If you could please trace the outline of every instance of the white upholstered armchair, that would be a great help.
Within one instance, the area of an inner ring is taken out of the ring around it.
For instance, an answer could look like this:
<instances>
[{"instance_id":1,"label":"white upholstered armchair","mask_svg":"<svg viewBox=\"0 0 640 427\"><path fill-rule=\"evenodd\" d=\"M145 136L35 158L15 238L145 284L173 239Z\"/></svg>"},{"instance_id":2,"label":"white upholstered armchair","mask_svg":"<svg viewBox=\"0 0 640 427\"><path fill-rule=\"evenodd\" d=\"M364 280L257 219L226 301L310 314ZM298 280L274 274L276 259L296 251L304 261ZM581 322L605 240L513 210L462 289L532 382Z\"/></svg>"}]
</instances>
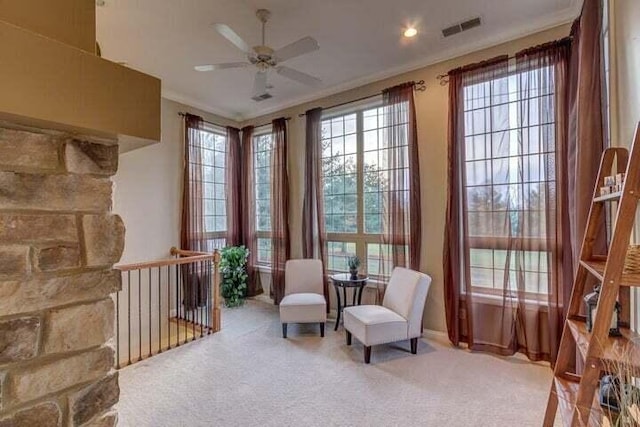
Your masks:
<instances>
[{"instance_id":1,"label":"white upholstered armchair","mask_svg":"<svg viewBox=\"0 0 640 427\"><path fill-rule=\"evenodd\" d=\"M285 296L279 304L283 338L287 338L287 323L318 323L320 327L321 337L324 337L324 328L326 320L326 301L324 296L323 275L323 268L321 260L311 259L288 260L285 265Z\"/></svg>"},{"instance_id":2,"label":"white upholstered armchair","mask_svg":"<svg viewBox=\"0 0 640 427\"><path fill-rule=\"evenodd\" d=\"M351 345L352 335L356 337L364 346L364 362L370 364L371 346L410 339L412 355L417 353L417 340L421 336L422 326L422 318L427 295L432 280L428 275L401 267L396 267L393 271L387 286L382 306L370 305L353 306L344 309L344 326L346 333L347 345Z\"/></svg>"}]
</instances>

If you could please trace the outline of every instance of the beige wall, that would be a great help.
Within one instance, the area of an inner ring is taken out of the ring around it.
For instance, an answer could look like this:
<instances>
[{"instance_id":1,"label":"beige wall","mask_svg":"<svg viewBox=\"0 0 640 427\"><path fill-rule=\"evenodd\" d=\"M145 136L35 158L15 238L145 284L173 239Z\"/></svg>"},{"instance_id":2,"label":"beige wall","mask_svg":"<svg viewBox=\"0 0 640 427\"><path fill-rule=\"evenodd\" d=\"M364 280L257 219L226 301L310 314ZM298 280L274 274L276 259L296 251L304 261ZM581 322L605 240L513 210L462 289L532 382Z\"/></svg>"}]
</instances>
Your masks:
<instances>
[{"instance_id":1,"label":"beige wall","mask_svg":"<svg viewBox=\"0 0 640 427\"><path fill-rule=\"evenodd\" d=\"M84 50L95 54L95 36L96 32L95 13L95 0L57 0L53 1L33 0L0 0L0 18L7 22Z\"/></svg>"},{"instance_id":2,"label":"beige wall","mask_svg":"<svg viewBox=\"0 0 640 427\"><path fill-rule=\"evenodd\" d=\"M640 20L640 3L636 0L611 0L612 40L611 58L612 62L611 81L611 117L612 145L621 146L629 146L633 140L635 130L640 118L640 82L638 75L640 68L640 28L638 24ZM631 322L634 330L640 330L640 295L638 289L632 292L632 306L636 308L631 310L632 317ZM640 230L636 227L633 239L638 243ZM636 224L640 216L636 215Z\"/></svg>"},{"instance_id":3,"label":"beige wall","mask_svg":"<svg viewBox=\"0 0 640 427\"><path fill-rule=\"evenodd\" d=\"M248 121L242 125L263 123L277 117L285 116L292 117L289 123L290 138L289 153L289 176L291 196L290 227L292 231L292 257L301 257L302 251L301 230L304 176L304 118L299 118L298 114L316 106L329 106L339 103L378 93L383 89L408 80L425 80L428 90L416 94L420 158L423 235L421 270L431 275L433 281L425 312L425 326L429 329L445 331L442 259L446 195L448 87L439 85L436 76L456 67L486 59L502 54L512 54L521 49L555 39L567 36L569 32L569 26L565 25L550 30L451 60L430 66L309 103Z\"/></svg>"},{"instance_id":4,"label":"beige wall","mask_svg":"<svg viewBox=\"0 0 640 427\"><path fill-rule=\"evenodd\" d=\"M640 25L640 2L636 0L612 0L613 40L612 58L613 62L612 77L612 141L614 145L628 146L632 141L637 123L640 119L640 80L638 76L640 69Z\"/></svg>"},{"instance_id":5,"label":"beige wall","mask_svg":"<svg viewBox=\"0 0 640 427\"><path fill-rule=\"evenodd\" d=\"M169 249L173 246L179 246L183 156L182 133L182 118L177 114L182 111L200 115L206 120L225 125L238 126L235 122L162 98L161 109L161 121L162 129L161 142L121 154L118 171L114 178L114 210L120 214L127 228L125 239L125 247L121 263L128 263L161 259L169 256Z\"/></svg>"}]
</instances>

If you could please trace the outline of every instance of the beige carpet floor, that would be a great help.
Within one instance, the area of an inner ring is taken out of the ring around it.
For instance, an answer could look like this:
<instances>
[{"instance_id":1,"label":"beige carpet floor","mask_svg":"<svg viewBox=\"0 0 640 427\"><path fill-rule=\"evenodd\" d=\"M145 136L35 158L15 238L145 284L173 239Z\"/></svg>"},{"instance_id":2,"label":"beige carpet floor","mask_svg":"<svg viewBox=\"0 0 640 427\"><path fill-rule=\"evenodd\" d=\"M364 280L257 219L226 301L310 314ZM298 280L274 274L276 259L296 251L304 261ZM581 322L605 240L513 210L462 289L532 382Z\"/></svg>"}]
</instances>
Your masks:
<instances>
[{"instance_id":1,"label":"beige carpet floor","mask_svg":"<svg viewBox=\"0 0 640 427\"><path fill-rule=\"evenodd\" d=\"M332 323L328 323L325 338L319 338L316 325L289 326L289 339L283 340L276 307L261 301L251 301L243 308L223 311L223 331L121 370L120 375L121 397L119 405L120 426L305 426L540 426L552 373L548 365L531 363L519 357L503 358L452 348L444 338L422 338L416 355L410 355L408 342L373 348L371 365L362 363L362 346L356 342L350 347L346 347L343 328L334 333Z\"/></svg>"}]
</instances>

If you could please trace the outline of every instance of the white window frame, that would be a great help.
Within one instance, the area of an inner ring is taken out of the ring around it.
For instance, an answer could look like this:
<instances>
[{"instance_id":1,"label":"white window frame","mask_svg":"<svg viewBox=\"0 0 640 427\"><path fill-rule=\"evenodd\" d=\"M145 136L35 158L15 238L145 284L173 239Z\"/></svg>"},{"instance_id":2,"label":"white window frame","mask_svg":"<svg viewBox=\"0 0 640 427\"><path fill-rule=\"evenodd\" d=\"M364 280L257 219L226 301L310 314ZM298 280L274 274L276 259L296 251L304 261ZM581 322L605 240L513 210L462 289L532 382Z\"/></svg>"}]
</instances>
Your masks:
<instances>
[{"instance_id":1,"label":"white window frame","mask_svg":"<svg viewBox=\"0 0 640 427\"><path fill-rule=\"evenodd\" d=\"M257 199L257 173L254 173L252 183L254 191L254 206L256 206L254 222L255 230L255 236L254 234L256 253L256 265L262 269L268 270L271 266L271 260L261 260L258 258L259 252L258 244L260 239L268 239L271 243L272 235L272 230L260 230L258 226ZM268 135L272 138L271 133L272 131L271 126L265 126L256 131L255 131L251 138L253 157L252 162L254 165L254 170L258 169L256 162L257 156L257 144L258 138ZM271 165L269 165L269 184L271 184L273 171L271 169ZM269 206L271 211L272 196L269 192ZM270 254L271 249L269 251Z\"/></svg>"},{"instance_id":2,"label":"white window frame","mask_svg":"<svg viewBox=\"0 0 640 427\"><path fill-rule=\"evenodd\" d=\"M326 232L327 257L331 257L329 250L329 243L355 243L356 250L355 254L361 261L360 272L367 272L372 281L383 281L390 276L391 268L384 274L369 274L368 244L382 245L382 233L365 233L365 222L364 201L365 197L364 184L365 175L364 170L365 160L364 139L365 135L364 124L364 112L370 110L383 107L381 96L372 100L355 104L346 109L324 111L322 117L322 122L340 117L344 117L354 114L356 115L356 141L357 147L356 151L357 203L357 232ZM330 273L342 272L347 270L332 269L329 265L329 259L327 259L327 268ZM325 225L327 218L325 209ZM327 202L324 199L325 207ZM323 175L323 184L325 178Z\"/></svg>"},{"instance_id":3,"label":"white window frame","mask_svg":"<svg viewBox=\"0 0 640 427\"><path fill-rule=\"evenodd\" d=\"M469 255L471 257L470 251L474 249L481 250L492 250L492 257L496 256L493 251L503 250L509 245L505 242L509 239L503 236L476 236L469 234L469 240L471 241ZM472 283L471 287L473 294L489 299L493 298L502 299L505 297L504 292L501 287L495 287L491 288L483 286L479 286ZM525 249L525 251L536 252L547 252L551 256L552 247L548 249L545 237L533 237L522 239L530 249ZM510 120L514 118L517 120L518 99L517 98L518 90L510 91L510 98L509 102L513 102L509 107ZM526 291L525 298L532 304L541 304L540 298L545 296L547 292L530 292ZM509 78L517 81L518 75L514 66L510 63ZM463 278L460 285L461 295L467 293ZM466 183L461 182L460 196L467 190ZM465 271L465 259L461 258L461 271ZM474 268L471 264L471 260L469 260L469 269ZM463 214L461 212L460 221L464 221ZM553 126L558 125L554 117ZM517 298L514 291L513 298ZM491 107L486 107L489 112ZM468 256L464 252L463 257ZM539 274L544 273L539 270ZM466 142L464 148L466 151ZM476 265L475 268L481 268ZM463 138L467 137L466 133Z\"/></svg>"},{"instance_id":4,"label":"white window frame","mask_svg":"<svg viewBox=\"0 0 640 427\"><path fill-rule=\"evenodd\" d=\"M226 241L228 226L228 219L226 213L227 188L226 175L227 170L226 157L226 150L228 150L228 144L226 132L222 127L205 123L205 126L198 132L205 133L209 133L224 138L225 150L225 164L223 169L225 175L224 190L224 194L222 194L222 199L225 200L225 229L222 231L207 231L206 220L205 220L204 238L207 240L221 241L221 245L215 245L221 248L226 246ZM205 200L203 200L203 215L206 219L207 213ZM203 160L203 166L214 167L214 165L204 164ZM200 157L204 159L204 154ZM204 146L200 148L204 150Z\"/></svg>"}]
</instances>

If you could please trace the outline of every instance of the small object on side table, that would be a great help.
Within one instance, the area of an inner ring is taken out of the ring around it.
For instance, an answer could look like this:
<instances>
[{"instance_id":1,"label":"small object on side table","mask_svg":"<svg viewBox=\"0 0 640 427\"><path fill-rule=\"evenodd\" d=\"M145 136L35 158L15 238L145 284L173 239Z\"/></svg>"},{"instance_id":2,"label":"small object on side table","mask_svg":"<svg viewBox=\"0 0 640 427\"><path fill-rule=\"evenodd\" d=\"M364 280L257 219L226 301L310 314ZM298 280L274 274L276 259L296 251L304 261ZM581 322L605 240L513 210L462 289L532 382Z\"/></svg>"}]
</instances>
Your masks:
<instances>
[{"instance_id":1,"label":"small object on side table","mask_svg":"<svg viewBox=\"0 0 640 427\"><path fill-rule=\"evenodd\" d=\"M360 267L361 263L361 262L358 256L350 256L347 261L352 280L358 277L358 268Z\"/></svg>"}]
</instances>

